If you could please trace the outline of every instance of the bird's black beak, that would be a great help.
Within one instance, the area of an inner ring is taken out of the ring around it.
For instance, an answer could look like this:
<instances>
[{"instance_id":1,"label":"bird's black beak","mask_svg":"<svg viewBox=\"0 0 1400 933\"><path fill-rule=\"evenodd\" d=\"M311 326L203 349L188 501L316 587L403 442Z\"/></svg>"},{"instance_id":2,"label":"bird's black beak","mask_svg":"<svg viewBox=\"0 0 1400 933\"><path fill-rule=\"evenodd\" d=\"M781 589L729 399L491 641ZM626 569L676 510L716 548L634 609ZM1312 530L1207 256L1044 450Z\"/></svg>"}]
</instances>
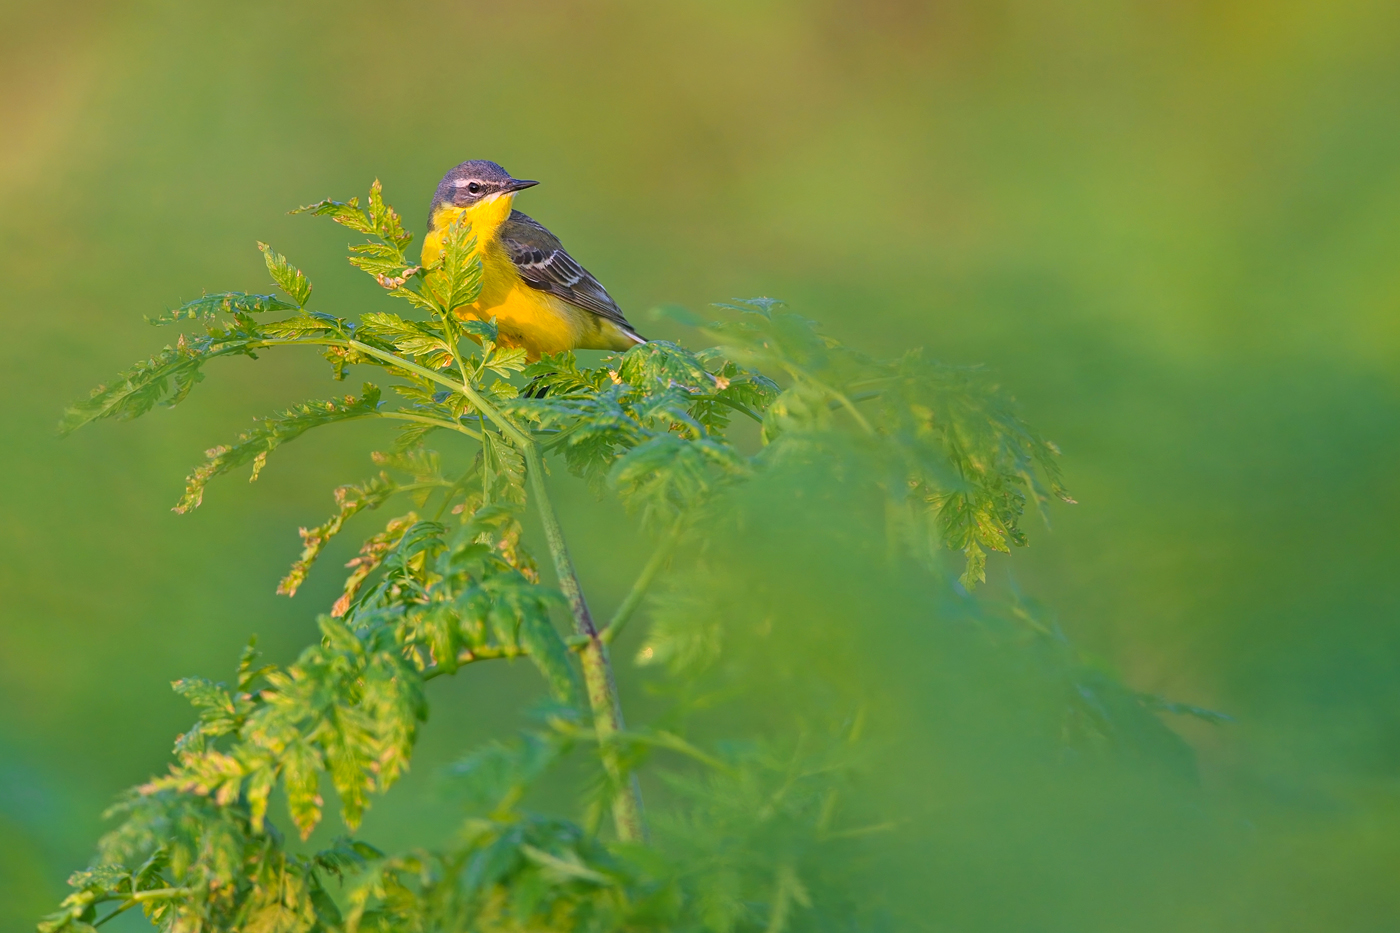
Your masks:
<instances>
[{"instance_id":1,"label":"bird's black beak","mask_svg":"<svg viewBox=\"0 0 1400 933\"><path fill-rule=\"evenodd\" d=\"M513 179L505 185L505 192L511 193L535 186L540 182L533 180L527 180Z\"/></svg>"}]
</instances>

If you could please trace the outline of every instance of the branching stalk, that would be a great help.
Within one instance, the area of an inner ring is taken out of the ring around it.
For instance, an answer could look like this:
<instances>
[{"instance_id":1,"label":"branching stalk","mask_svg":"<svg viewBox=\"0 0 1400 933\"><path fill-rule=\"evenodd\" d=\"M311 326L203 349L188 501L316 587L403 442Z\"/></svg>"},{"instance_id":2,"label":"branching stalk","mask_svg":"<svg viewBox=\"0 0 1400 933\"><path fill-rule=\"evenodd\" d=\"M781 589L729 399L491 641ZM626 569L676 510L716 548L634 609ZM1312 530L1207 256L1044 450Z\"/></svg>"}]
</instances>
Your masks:
<instances>
[{"instance_id":1,"label":"branching stalk","mask_svg":"<svg viewBox=\"0 0 1400 933\"><path fill-rule=\"evenodd\" d=\"M616 788L613 803L614 821L619 838L625 841L642 841L644 834L640 791L635 775L626 773L621 764L617 743L618 736L625 728L620 701L607 649L594 623L570 556L561 526L545 487L542 458L533 442L521 435L528 445L522 448L527 461L527 474L539 511L561 590L569 602L578 633L586 640L579 653L584 672L586 688L605 767Z\"/></svg>"},{"instance_id":2,"label":"branching stalk","mask_svg":"<svg viewBox=\"0 0 1400 933\"><path fill-rule=\"evenodd\" d=\"M498 659L511 659L525 656L525 650L517 648L495 648L486 647L463 649L457 656L456 661L458 667L474 662L479 661ZM451 672L440 665L435 665L421 672L421 676L424 681L430 680Z\"/></svg>"},{"instance_id":3,"label":"branching stalk","mask_svg":"<svg viewBox=\"0 0 1400 933\"><path fill-rule=\"evenodd\" d=\"M665 536L637 578L628 594L599 636L605 645L610 645L622 631L645 597L655 577L667 563L679 541L681 529L680 522Z\"/></svg>"},{"instance_id":4,"label":"branching stalk","mask_svg":"<svg viewBox=\"0 0 1400 933\"><path fill-rule=\"evenodd\" d=\"M422 415L398 411L391 412L377 412L372 416L383 418L421 423L456 431L479 441L482 437L479 433L468 428L463 425Z\"/></svg>"},{"instance_id":5,"label":"branching stalk","mask_svg":"<svg viewBox=\"0 0 1400 933\"><path fill-rule=\"evenodd\" d=\"M115 917L144 901L158 898L187 895L193 892L186 888L161 888L136 892L128 896L124 902L105 916L95 921L92 925L96 927L100 927Z\"/></svg>"}]
</instances>

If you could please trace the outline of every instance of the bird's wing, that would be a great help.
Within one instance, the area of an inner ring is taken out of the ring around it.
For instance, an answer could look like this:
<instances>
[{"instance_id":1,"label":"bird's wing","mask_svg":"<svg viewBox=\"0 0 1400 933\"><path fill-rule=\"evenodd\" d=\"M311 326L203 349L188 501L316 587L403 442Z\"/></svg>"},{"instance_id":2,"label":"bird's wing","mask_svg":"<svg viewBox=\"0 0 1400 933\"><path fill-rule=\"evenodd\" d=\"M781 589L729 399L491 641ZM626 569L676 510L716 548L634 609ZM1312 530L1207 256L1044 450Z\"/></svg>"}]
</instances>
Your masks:
<instances>
[{"instance_id":1,"label":"bird's wing","mask_svg":"<svg viewBox=\"0 0 1400 933\"><path fill-rule=\"evenodd\" d=\"M499 236L520 276L531 287L550 293L579 308L597 314L632 333L632 329L619 307L600 283L566 252L559 240L548 229L520 211L513 210L506 222L502 225Z\"/></svg>"}]
</instances>

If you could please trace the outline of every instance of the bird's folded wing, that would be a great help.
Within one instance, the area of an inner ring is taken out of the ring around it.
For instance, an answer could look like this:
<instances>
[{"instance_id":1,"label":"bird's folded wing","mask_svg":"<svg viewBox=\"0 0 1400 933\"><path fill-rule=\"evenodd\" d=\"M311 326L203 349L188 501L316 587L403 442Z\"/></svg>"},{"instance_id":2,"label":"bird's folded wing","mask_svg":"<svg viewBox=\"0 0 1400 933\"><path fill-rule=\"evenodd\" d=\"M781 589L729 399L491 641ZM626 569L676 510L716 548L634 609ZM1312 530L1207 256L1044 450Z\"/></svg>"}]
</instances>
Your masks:
<instances>
[{"instance_id":1,"label":"bird's folded wing","mask_svg":"<svg viewBox=\"0 0 1400 933\"><path fill-rule=\"evenodd\" d=\"M531 287L550 293L579 308L597 314L629 331L633 330L619 307L600 283L565 251L557 237L536 221L519 211L513 211L500 230L500 238L522 279Z\"/></svg>"}]
</instances>

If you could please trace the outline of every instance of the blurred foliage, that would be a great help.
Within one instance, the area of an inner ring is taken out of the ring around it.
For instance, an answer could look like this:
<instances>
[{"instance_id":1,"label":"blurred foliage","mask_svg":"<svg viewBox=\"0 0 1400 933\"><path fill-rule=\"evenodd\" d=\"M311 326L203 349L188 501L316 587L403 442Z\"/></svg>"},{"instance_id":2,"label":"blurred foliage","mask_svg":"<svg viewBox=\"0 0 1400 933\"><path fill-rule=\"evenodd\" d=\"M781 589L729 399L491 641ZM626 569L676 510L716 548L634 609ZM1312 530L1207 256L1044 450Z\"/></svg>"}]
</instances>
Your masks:
<instances>
[{"instance_id":1,"label":"blurred foliage","mask_svg":"<svg viewBox=\"0 0 1400 933\"><path fill-rule=\"evenodd\" d=\"M942 728L900 767L928 782L926 833L902 835L908 880L949 928L1012 929L1071 915L1082 928L1155 913L1164 929L1383 927L1395 918L1397 657L1393 463L1400 422L1395 357L1396 9L1374 1L1198 4L878 3L416 5L203 9L169 4L12 3L0 10L0 211L4 377L14 403L1 412L7 625L0 654L0 919L18 927L50 907L69 865L81 863L114 791L155 774L189 713L162 683L199 671L216 677L254 629L270 659L287 665L315 634L308 612L272 592L302 544L287 529L325 521L317 490L362 479L364 425L300 441L253 490L228 488L191 518L169 516L189 454L239 434L252 411L344 393L277 359L225 369L234 388L129 427L52 440L56 404L150 349L128 323L218 282L260 283L259 236L317 269L317 302L353 306L359 278L321 233L277 211L382 175L420 229L433 183L462 157L489 157L545 183L520 205L551 226L641 324L645 306L777 293L847 342L886 357L923 345L934 358L984 362L1065 451L1079 505L1010 565L989 560L987 594L1013 607L1021 590L1054 607L1093 662L1138 689L1230 712L1224 729L1172 721L1196 747L1207 803L1187 802L1196 823L1138 789L1153 780L1036 783L960 729L983 718L1001 723L1000 693L962 692L948 715L910 704L909 729ZM412 774L365 822L392 849L438 832L435 774L523 699L529 680L503 667L468 685L443 677ZM558 484L584 579L599 595L620 599L648 549L621 516ZM911 620L880 658L951 657ZM476 35L470 80L435 72L435 51ZM339 584L313 575L299 599L329 605ZM662 320L643 333L690 342L688 333ZM348 561L355 551L332 540L323 560Z\"/></svg>"}]
</instances>

